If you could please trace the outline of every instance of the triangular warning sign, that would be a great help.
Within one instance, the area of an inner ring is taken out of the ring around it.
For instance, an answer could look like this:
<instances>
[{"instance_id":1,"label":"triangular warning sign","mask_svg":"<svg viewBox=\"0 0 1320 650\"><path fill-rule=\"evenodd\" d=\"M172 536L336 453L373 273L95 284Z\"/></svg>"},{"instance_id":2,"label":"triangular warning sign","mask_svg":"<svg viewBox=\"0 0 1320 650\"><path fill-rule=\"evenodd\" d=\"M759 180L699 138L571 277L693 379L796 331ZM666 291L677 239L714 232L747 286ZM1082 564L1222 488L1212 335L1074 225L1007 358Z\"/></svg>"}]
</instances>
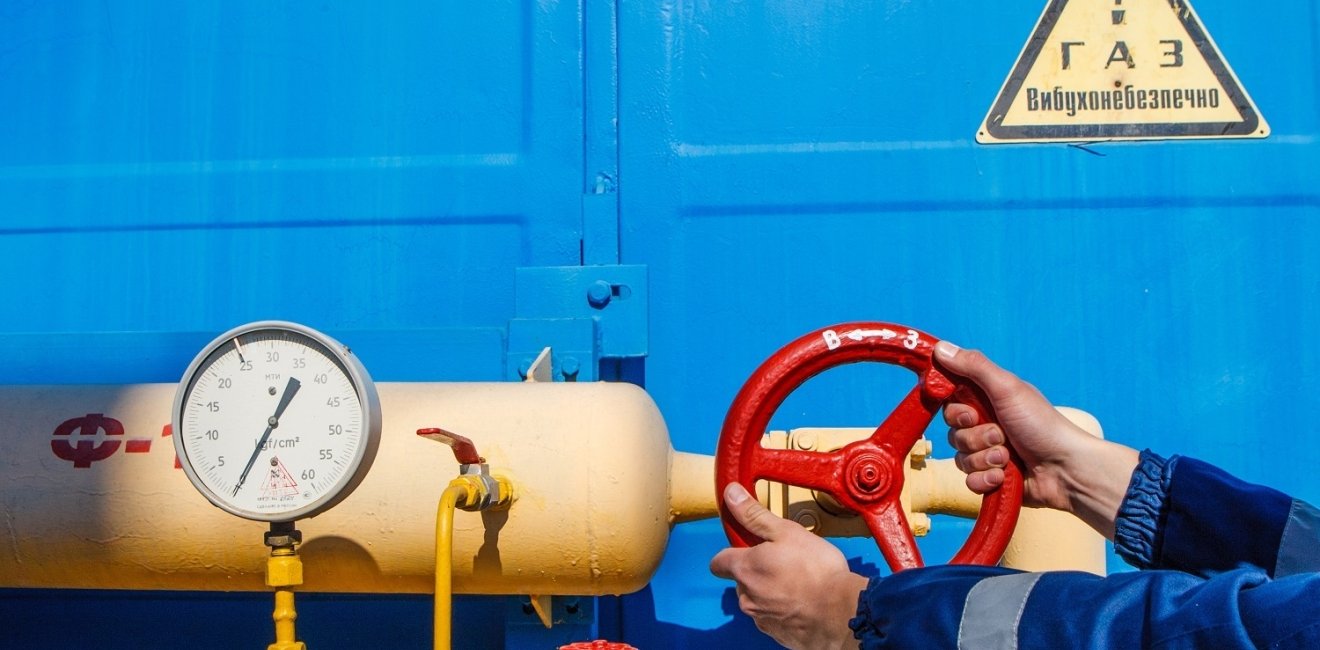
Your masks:
<instances>
[{"instance_id":1,"label":"triangular warning sign","mask_svg":"<svg viewBox=\"0 0 1320 650\"><path fill-rule=\"evenodd\" d=\"M1051 0L977 133L979 143L1082 141L1186 138L1267 137L1269 127L1186 0Z\"/></svg>"},{"instance_id":2,"label":"triangular warning sign","mask_svg":"<svg viewBox=\"0 0 1320 650\"><path fill-rule=\"evenodd\" d=\"M262 497L280 497L293 496L298 493L298 484L278 458L273 458L269 472L262 484L261 493Z\"/></svg>"}]
</instances>

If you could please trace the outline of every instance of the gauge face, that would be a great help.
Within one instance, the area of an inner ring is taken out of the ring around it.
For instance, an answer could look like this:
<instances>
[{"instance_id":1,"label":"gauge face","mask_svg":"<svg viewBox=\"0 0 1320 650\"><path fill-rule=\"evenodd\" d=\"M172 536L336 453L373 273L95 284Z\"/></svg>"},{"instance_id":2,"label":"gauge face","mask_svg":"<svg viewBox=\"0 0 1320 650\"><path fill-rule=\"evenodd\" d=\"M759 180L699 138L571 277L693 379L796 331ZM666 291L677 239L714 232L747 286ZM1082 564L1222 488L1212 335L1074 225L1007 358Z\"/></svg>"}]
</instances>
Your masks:
<instances>
[{"instance_id":1,"label":"gauge face","mask_svg":"<svg viewBox=\"0 0 1320 650\"><path fill-rule=\"evenodd\" d=\"M375 389L362 366L344 346L317 331L291 323L267 321L236 328L216 339L201 352L184 375L175 402L173 421L175 445L183 468L196 488L216 506L238 516L261 521L290 521L318 514L344 498L361 481L375 456L380 430L380 415Z\"/></svg>"}]
</instances>

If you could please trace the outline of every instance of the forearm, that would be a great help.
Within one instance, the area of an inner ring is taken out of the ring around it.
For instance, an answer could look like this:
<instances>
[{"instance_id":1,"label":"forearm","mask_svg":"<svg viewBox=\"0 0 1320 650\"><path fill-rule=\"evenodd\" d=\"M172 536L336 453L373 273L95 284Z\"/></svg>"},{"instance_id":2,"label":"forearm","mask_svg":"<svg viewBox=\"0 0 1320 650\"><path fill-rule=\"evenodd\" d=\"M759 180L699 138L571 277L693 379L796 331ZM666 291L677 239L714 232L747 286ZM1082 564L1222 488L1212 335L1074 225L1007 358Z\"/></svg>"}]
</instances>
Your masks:
<instances>
[{"instance_id":1,"label":"forearm","mask_svg":"<svg viewBox=\"0 0 1320 650\"><path fill-rule=\"evenodd\" d=\"M1072 513L1108 539L1114 539L1116 519L1139 459L1138 451L1104 439L1076 437L1077 447L1070 451L1057 470L1067 499L1063 509Z\"/></svg>"}]
</instances>

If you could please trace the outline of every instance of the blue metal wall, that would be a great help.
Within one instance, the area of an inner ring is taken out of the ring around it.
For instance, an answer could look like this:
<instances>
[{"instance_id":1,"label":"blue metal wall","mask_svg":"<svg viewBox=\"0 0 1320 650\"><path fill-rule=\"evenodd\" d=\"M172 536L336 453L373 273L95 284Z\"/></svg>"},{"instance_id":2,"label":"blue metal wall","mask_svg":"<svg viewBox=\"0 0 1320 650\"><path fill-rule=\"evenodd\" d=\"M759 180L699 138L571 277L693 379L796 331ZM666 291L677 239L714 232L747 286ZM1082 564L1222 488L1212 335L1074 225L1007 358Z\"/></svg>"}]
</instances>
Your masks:
<instances>
[{"instance_id":1,"label":"blue metal wall","mask_svg":"<svg viewBox=\"0 0 1320 650\"><path fill-rule=\"evenodd\" d=\"M1225 0L1196 1L1198 13L1274 130L1266 141L979 147L973 134L1038 17L1043 0L959 4L917 0L842 3L581 1L494 3L4 3L0 10L0 283L0 381L8 383L174 381L199 345L219 330L260 317L300 320L354 343L378 380L498 380L506 377L506 325L515 315L515 267L621 263L647 266L649 334L643 381L664 412L677 449L711 454L727 404L751 370L781 344L812 328L852 318L898 321L985 351L1062 403L1089 409L1122 443L1205 457L1241 475L1320 501L1310 468L1320 463L1308 423L1320 385L1320 220L1319 10L1306 0L1283 0L1267 12ZM267 644L265 597L0 591L0 646L67 647L91 637L105 647L138 647L189 634L191 648ZM644 647L770 647L705 567L725 540L716 522L680 526L656 580L640 594L598 602L599 632ZM314 648L379 646L374 635L417 648L428 643L428 605L421 598L311 597L300 603L302 634ZM781 410L776 426L867 425L896 403L908 378L880 369L847 369L818 378ZM458 647L501 647L512 638L506 599L467 598L459 603L481 623L459 627ZM937 556L959 542L962 524L940 520L926 548ZM853 543L848 554L878 562L868 542Z\"/></svg>"}]
</instances>

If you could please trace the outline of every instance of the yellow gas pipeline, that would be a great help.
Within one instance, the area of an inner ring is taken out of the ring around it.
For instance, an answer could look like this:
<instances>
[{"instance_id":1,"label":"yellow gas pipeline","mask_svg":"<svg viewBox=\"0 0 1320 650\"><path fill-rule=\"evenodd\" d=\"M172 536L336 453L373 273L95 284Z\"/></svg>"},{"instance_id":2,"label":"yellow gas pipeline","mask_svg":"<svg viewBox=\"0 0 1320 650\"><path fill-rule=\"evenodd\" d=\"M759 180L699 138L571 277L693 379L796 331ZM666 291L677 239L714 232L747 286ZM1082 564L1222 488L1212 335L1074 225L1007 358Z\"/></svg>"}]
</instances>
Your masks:
<instances>
[{"instance_id":1,"label":"yellow gas pipeline","mask_svg":"<svg viewBox=\"0 0 1320 650\"><path fill-rule=\"evenodd\" d=\"M305 563L336 568L308 573L301 591L363 593L430 594L434 583L434 518L441 493L457 469L437 445L416 435L418 429L439 424L477 440L491 466L515 479L520 509L478 517L457 516L454 523L453 589L455 593L589 595L630 593L644 587L660 563L674 521L715 516L712 457L674 452L662 417L649 395L634 385L601 382L510 383L378 383L384 421L382 437L373 469L351 496L331 510L298 524L305 537L298 550ZM177 384L0 387L0 411L8 417L0 443L0 515L8 532L0 542L0 587L264 591L264 557L233 541L260 537L266 526L228 515L199 495L176 464L171 430L165 429ZM52 452L52 442L71 442L52 433L69 418L114 419L123 435L78 435L71 443L114 453L74 463ZM176 533L171 544L158 543L162 528ZM671 488L675 494L681 517L671 519ZM671 484L671 471L689 482Z\"/></svg>"}]
</instances>

